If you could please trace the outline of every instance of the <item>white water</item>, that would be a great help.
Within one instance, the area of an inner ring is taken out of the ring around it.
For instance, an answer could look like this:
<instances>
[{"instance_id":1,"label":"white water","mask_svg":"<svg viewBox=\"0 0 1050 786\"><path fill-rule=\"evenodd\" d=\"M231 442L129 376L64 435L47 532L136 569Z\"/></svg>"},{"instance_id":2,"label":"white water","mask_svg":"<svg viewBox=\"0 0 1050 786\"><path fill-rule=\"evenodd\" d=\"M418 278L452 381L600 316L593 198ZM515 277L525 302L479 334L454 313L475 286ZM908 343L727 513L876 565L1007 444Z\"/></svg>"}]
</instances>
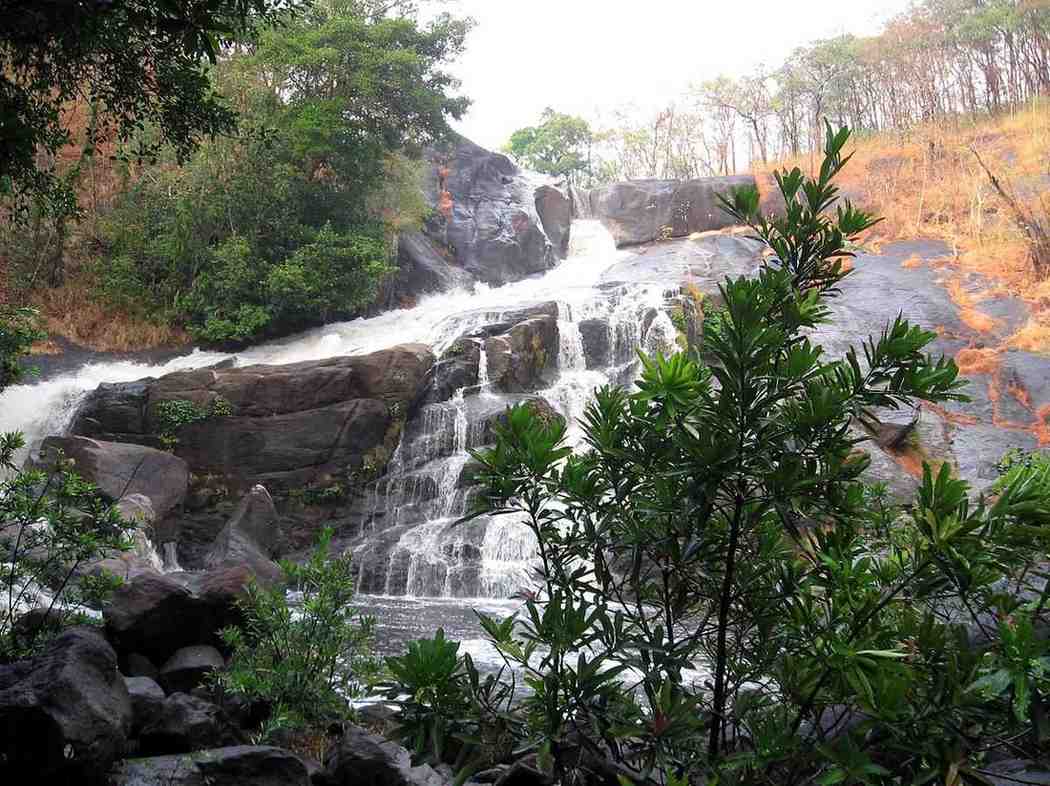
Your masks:
<instances>
[{"instance_id":1,"label":"white water","mask_svg":"<svg viewBox=\"0 0 1050 786\"><path fill-rule=\"evenodd\" d=\"M281 364L368 353L407 342L428 343L438 356L458 337L499 320L502 313L549 301L558 302L559 351L556 378L549 388L538 392L568 420L570 444L579 444L581 436L577 423L596 388L609 383L632 362L637 348L670 350L676 333L663 310L663 289L660 283L600 288L602 274L623 258L609 234L597 221L574 223L569 258L544 275L493 289L480 283L471 291L455 291L422 298L416 306L369 318L334 324L232 355L198 350L160 365L119 362L90 363L72 373L9 389L0 394L0 432L21 429L30 445L67 429L83 396L102 382L123 382L211 365L232 358L236 365ZM435 451L421 470L417 456L405 457L402 445L394 454L385 481L375 486L372 510L386 512L383 528L417 520L421 508L427 520L403 533L394 550L407 558L407 595L456 595L451 579L465 549L480 548L482 568L477 587L488 597L505 597L525 585L535 546L531 533L520 523L504 519L488 521L479 546L472 546L467 536L451 526L464 513L465 495L457 490L457 479L469 459L469 433L463 390L446 404L427 406L421 414L426 443L414 451ZM579 323L597 317L607 323L612 367L588 370ZM487 358L482 345L478 379L482 398L492 395ZM441 458L442 434L453 433L453 451ZM176 567L172 553L165 553L168 568ZM647 312L649 326L642 336L642 325ZM415 518L402 522L402 509Z\"/></svg>"}]
</instances>

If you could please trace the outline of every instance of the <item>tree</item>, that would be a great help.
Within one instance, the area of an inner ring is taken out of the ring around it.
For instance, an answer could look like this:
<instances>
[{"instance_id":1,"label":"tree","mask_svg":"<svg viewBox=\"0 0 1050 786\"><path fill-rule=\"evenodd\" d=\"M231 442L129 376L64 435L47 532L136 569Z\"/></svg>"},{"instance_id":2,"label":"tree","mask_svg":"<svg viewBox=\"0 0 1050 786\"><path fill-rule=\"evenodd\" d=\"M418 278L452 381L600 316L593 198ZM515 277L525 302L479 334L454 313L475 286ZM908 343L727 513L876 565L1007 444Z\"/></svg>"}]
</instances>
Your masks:
<instances>
[{"instance_id":1,"label":"tree","mask_svg":"<svg viewBox=\"0 0 1050 786\"><path fill-rule=\"evenodd\" d=\"M42 340L46 337L38 327L39 315L33 308L7 308L0 306L0 392L5 387L21 380L25 372L20 360L29 350L34 342Z\"/></svg>"},{"instance_id":2,"label":"tree","mask_svg":"<svg viewBox=\"0 0 1050 786\"><path fill-rule=\"evenodd\" d=\"M111 252L101 276L104 295L116 305L184 323L201 341L241 343L358 313L374 302L382 280L395 268L390 264L392 231L421 222L419 168L410 164L424 145L449 133L448 119L460 117L469 102L454 93L457 83L444 68L461 50L471 23L442 14L428 22L380 14L369 4L336 0L320 0L279 30L262 31L248 48L223 60L213 73L217 88L229 97L241 115L241 134L208 142L181 168L163 168L129 188L105 226L102 239Z\"/></svg>"},{"instance_id":3,"label":"tree","mask_svg":"<svg viewBox=\"0 0 1050 786\"><path fill-rule=\"evenodd\" d=\"M236 115L213 91L205 64L216 61L223 47L255 26L274 23L297 0L44 0L0 0L0 17L6 21L0 33L0 193L12 197L15 208L23 214L30 204L64 214L76 207L73 190L57 176L56 159L62 148L74 142L63 116L70 101L85 100L93 113L83 141L83 155L93 156L98 143L112 135L128 141L147 124L155 125L160 136L155 145L140 144L138 155L150 157L160 143L170 144L184 160L204 136L232 130Z\"/></svg>"},{"instance_id":4,"label":"tree","mask_svg":"<svg viewBox=\"0 0 1050 786\"><path fill-rule=\"evenodd\" d=\"M871 411L958 399L961 383L954 362L923 352L936 335L897 317L881 333L839 358L827 358L806 334L830 315L827 303L845 276L846 245L876 222L847 203L832 214L848 131L827 129L824 164L812 180L796 169L776 177L787 209L779 219L759 216L757 190L741 189L725 207L767 245L773 254L753 278L726 279L720 288L725 305L716 330L706 330L699 356L645 357L636 393L613 387L601 389L582 420L588 452L574 456L565 443L565 424L537 422L524 407L512 410L494 448L475 452L488 485L482 511L516 515L537 537L539 581L520 618L480 618L486 634L507 661L523 671L533 694L524 701L525 738L562 784L586 771L630 783L909 783L937 779L955 784L976 782L979 745L1038 729L1047 645L1036 643L1031 624L1045 621L1046 590L1027 576L1050 541L1050 465L1019 465L999 483L994 497L970 503L966 484L929 465L910 515L887 509L880 490L864 486L866 436L855 431ZM968 626L984 644L971 644Z\"/></svg>"},{"instance_id":5,"label":"tree","mask_svg":"<svg viewBox=\"0 0 1050 786\"><path fill-rule=\"evenodd\" d=\"M541 122L536 126L522 128L513 133L505 150L525 167L568 180L572 184L577 184L591 173L591 148L594 136L588 123L582 118L557 112L548 107L541 115Z\"/></svg>"}]
</instances>

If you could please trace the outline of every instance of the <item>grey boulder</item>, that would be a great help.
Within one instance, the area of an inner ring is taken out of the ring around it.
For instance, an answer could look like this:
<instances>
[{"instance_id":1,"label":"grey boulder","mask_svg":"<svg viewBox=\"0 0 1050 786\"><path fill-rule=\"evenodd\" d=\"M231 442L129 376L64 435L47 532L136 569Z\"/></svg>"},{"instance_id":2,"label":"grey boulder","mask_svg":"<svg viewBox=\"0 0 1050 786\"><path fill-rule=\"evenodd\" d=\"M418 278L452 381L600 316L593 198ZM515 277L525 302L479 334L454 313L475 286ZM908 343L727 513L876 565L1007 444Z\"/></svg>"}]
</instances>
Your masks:
<instances>
[{"instance_id":1,"label":"grey boulder","mask_svg":"<svg viewBox=\"0 0 1050 786\"><path fill-rule=\"evenodd\" d=\"M204 750L193 753L132 759L120 763L107 777L107 786L309 786L310 780L306 765L297 757L288 751L276 747L243 745Z\"/></svg>"}]
</instances>

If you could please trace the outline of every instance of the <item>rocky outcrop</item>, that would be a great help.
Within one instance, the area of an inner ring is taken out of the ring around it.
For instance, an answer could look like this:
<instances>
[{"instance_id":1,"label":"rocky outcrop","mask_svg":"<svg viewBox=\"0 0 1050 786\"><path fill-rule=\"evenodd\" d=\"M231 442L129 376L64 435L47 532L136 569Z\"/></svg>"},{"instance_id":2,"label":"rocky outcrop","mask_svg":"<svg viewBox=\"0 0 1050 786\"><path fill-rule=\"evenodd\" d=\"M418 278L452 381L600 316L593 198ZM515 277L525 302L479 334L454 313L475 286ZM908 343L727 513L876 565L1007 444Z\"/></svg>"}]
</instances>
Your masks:
<instances>
[{"instance_id":1,"label":"rocky outcrop","mask_svg":"<svg viewBox=\"0 0 1050 786\"><path fill-rule=\"evenodd\" d=\"M459 136L444 147L432 152L431 158L436 168L433 186L438 210L427 234L447 247L457 264L479 281L493 285L499 285L550 269L556 262L555 248L545 233L536 208L537 179L521 170L504 155L486 150Z\"/></svg>"},{"instance_id":2,"label":"rocky outcrop","mask_svg":"<svg viewBox=\"0 0 1050 786\"><path fill-rule=\"evenodd\" d=\"M0 667L0 773L20 775L31 772L39 777L68 773L72 782L74 774L93 774L106 769L124 750L132 721L132 706L124 680L117 670L117 658L113 649L97 631L87 628L71 628L53 641L43 655Z\"/></svg>"},{"instance_id":3,"label":"rocky outcrop","mask_svg":"<svg viewBox=\"0 0 1050 786\"><path fill-rule=\"evenodd\" d=\"M505 334L488 338L485 343L488 375L497 388L508 393L538 390L550 382L550 375L556 368L559 343L558 325L555 317L546 315L525 320L515 325Z\"/></svg>"},{"instance_id":4,"label":"rocky outcrop","mask_svg":"<svg viewBox=\"0 0 1050 786\"><path fill-rule=\"evenodd\" d=\"M204 568L242 565L248 567L255 576L267 584L277 584L283 579L283 571L271 558L278 550L278 514L271 496L263 486L256 485L244 496L228 522L215 539L203 560Z\"/></svg>"},{"instance_id":5,"label":"rocky outcrop","mask_svg":"<svg viewBox=\"0 0 1050 786\"><path fill-rule=\"evenodd\" d=\"M291 752L279 748L264 746L234 746L222 748L214 748L187 754L133 759L122 762L107 776L107 786L200 786L205 783L220 786L310 786L310 780L306 764Z\"/></svg>"},{"instance_id":6,"label":"rocky outcrop","mask_svg":"<svg viewBox=\"0 0 1050 786\"><path fill-rule=\"evenodd\" d=\"M182 503L188 490L189 471L185 461L166 452L141 445L102 441L81 436L59 437L51 436L42 443L40 462L49 467L59 454L74 462L74 469L82 478L96 485L103 496L114 502L125 497L124 508L128 516L162 517ZM140 500L126 499L140 495L148 500L149 508Z\"/></svg>"},{"instance_id":7,"label":"rocky outcrop","mask_svg":"<svg viewBox=\"0 0 1050 786\"><path fill-rule=\"evenodd\" d=\"M755 186L755 179L749 175L703 178L687 181L665 180L635 180L615 183L580 194L576 208L578 216L598 219L608 228L618 246L634 245L672 237L683 237L693 233L721 229L731 226L736 222L718 205L717 194L728 195L734 187Z\"/></svg>"},{"instance_id":8,"label":"rocky outcrop","mask_svg":"<svg viewBox=\"0 0 1050 786\"><path fill-rule=\"evenodd\" d=\"M242 368L212 368L172 374L125 385L102 385L88 397L73 424L73 433L121 442L158 443L165 427L157 406L166 401L189 402L202 413L216 410L216 401L227 414L208 416L180 427L175 434L177 456L185 461L197 476L220 476L230 491L243 491L260 482L272 491L302 487L321 475L351 472L365 464L384 466L408 414L417 401L434 358L427 346L408 344L362 356L344 357L278 366L250 366Z\"/></svg>"}]
</instances>

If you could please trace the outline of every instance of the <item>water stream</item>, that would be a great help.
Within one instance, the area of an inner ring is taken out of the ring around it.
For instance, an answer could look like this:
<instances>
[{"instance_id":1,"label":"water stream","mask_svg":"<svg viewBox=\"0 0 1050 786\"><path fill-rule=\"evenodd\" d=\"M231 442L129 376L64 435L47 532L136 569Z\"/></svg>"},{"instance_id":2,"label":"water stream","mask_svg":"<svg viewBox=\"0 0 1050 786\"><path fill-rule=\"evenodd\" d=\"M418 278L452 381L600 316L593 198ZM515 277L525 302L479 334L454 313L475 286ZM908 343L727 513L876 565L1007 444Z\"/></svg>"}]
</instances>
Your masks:
<instances>
[{"instance_id":1,"label":"water stream","mask_svg":"<svg viewBox=\"0 0 1050 786\"><path fill-rule=\"evenodd\" d=\"M544 275L495 288L480 284L472 291L454 291L422 298L415 307L327 326L231 355L199 350L158 365L132 362L89 362L72 373L62 373L33 384L12 387L0 394L0 432L21 429L30 445L67 429L82 397L100 383L129 381L231 360L237 365L288 363L368 353L406 342L427 343L438 356L460 337L501 321L505 313L551 301L558 304L558 358L549 387L536 393L567 419L571 443L581 440L576 422L597 386L630 379L637 349L669 349L676 333L664 310L664 293L660 281L607 282L602 275L625 257L598 222L581 221L574 223L569 258ZM439 620L451 604L461 609L467 598L486 598L501 604L527 583L535 545L528 530L510 519L482 520L460 527L451 526L469 505L469 485L459 481L470 460L468 450L482 445L491 433L486 424L515 399L494 390L483 340L479 342L481 351L477 384L456 392L449 401L425 406L410 425L383 478L371 490L355 550L361 574L359 583L382 618L384 609L414 610L411 614L391 613L386 632L395 637L398 618L420 625L419 610L431 608ZM608 348L600 362L587 357L581 322L604 337ZM165 564L174 564L174 552L168 551Z\"/></svg>"}]
</instances>

